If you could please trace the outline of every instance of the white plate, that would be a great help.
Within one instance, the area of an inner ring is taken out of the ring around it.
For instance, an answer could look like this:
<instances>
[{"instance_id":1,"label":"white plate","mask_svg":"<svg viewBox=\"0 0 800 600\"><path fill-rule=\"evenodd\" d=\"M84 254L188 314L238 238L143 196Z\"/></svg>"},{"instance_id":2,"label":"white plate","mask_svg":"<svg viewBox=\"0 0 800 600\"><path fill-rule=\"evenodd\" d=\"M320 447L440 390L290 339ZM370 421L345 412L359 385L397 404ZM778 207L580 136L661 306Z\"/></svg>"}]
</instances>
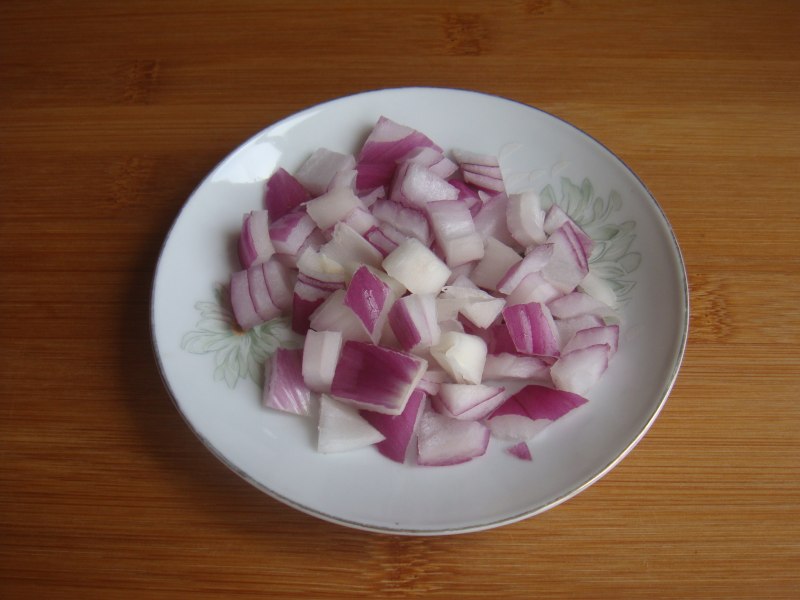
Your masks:
<instances>
[{"instance_id":1,"label":"white plate","mask_svg":"<svg viewBox=\"0 0 800 600\"><path fill-rule=\"evenodd\" d=\"M471 532L515 522L553 507L580 492L613 468L648 430L664 404L680 367L688 332L688 288L681 254L666 217L641 181L607 148L566 122L523 104L482 93L438 88L405 88L369 92L334 100L303 111L274 124L244 143L211 172L185 204L165 241L156 272L152 302L152 331L163 378L180 412L197 435L217 457L252 484L290 506L329 521L366 530L421 535ZM229 312L219 302L219 289L237 266L235 247L243 213L261 207L264 180L280 165L291 172L317 147L354 153L380 115L423 131L445 149L459 148L499 156L510 192L532 188L557 201L596 238L608 238L605 255L591 267L617 285L624 300L621 347L600 383L589 392L589 404L559 420L531 442L533 462L517 460L503 451L507 445L492 439L487 455L466 464L441 469L395 464L370 448L337 456L316 453L314 421L280 413L260 407L259 369L264 357L290 337L283 325L264 326L244 336L231 332Z\"/></svg>"}]
</instances>

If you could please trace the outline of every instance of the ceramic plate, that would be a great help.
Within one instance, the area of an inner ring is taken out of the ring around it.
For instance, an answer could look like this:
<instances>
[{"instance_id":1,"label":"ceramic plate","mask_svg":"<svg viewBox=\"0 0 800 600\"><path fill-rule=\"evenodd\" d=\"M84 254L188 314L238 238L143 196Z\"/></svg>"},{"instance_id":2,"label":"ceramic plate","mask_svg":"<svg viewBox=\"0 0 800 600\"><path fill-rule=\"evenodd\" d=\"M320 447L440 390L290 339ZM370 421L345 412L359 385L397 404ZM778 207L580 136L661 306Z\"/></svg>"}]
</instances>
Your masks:
<instances>
[{"instance_id":1,"label":"ceramic plate","mask_svg":"<svg viewBox=\"0 0 800 600\"><path fill-rule=\"evenodd\" d=\"M681 254L666 217L642 182L606 147L566 122L524 104L490 95L453 89L409 88L369 92L338 99L304 110L265 129L240 146L207 176L183 207L165 241L157 267L152 297L152 332L163 378L181 414L207 447L230 468L269 495L297 509L343 525L380 532L423 535L460 533L492 528L536 515L574 496L612 469L649 429L665 402L680 366L688 331L688 288ZM424 132L445 149L459 148L499 156L509 192L535 189L546 202L558 202L598 243L590 266L617 291L623 325L619 350L601 381L588 393L589 403L550 426L530 443L533 460L527 463L503 452L508 445L493 439L486 456L461 465L441 468L394 464L372 448L336 455L317 454L315 421L266 409L260 405L262 364L278 345L294 342L285 322L273 321L243 335L234 331L224 291L231 272L237 268L236 243L243 213L261 207L264 180L279 166L291 172L318 146L354 154L380 115Z\"/></svg>"}]
</instances>

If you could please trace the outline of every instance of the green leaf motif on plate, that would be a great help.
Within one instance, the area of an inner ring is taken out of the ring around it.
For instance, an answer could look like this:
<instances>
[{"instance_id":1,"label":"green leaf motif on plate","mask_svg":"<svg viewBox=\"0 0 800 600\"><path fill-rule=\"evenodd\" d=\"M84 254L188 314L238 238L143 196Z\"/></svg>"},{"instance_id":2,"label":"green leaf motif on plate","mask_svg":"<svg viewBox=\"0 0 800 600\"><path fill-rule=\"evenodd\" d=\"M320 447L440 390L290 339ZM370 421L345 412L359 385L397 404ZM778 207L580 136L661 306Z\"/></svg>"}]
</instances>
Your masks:
<instances>
[{"instance_id":1,"label":"green leaf motif on plate","mask_svg":"<svg viewBox=\"0 0 800 600\"><path fill-rule=\"evenodd\" d=\"M228 287L219 283L214 289L215 301L198 301L194 306L201 314L195 330L186 333L181 340L181 348L195 354L213 354L215 366L213 376L215 381L224 380L229 388L234 388L240 379L249 378L261 386L263 380L265 363L278 347L297 347L299 343L298 337L292 331L286 318L278 318L255 327L248 331L242 331L237 325L230 305Z\"/></svg>"},{"instance_id":2,"label":"green leaf motif on plate","mask_svg":"<svg viewBox=\"0 0 800 600\"><path fill-rule=\"evenodd\" d=\"M552 185L548 185L539 193L544 209L555 203L561 208L594 240L595 244L589 261L592 272L608 282L617 295L618 303L623 304L630 300L631 294L636 282L631 276L641 265L641 253L631 250L636 236L636 222L630 220L622 222L615 221L614 216L622 207L622 197L615 191L611 191L606 199L596 194L591 181L586 177L579 186L567 177L561 177L561 195L556 192Z\"/></svg>"}]
</instances>

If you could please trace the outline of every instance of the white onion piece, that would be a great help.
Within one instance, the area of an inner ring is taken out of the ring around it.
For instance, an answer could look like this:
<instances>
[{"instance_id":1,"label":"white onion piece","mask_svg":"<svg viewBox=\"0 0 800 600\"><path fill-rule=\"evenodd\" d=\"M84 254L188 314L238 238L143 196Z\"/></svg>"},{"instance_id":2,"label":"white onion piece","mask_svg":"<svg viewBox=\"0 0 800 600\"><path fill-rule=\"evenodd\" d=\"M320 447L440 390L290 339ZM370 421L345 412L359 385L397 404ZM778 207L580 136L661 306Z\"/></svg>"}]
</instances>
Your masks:
<instances>
[{"instance_id":1,"label":"white onion piece","mask_svg":"<svg viewBox=\"0 0 800 600\"><path fill-rule=\"evenodd\" d=\"M513 266L521 261L522 257L512 248L492 237L487 237L484 241L484 255L470 273L470 278L476 285L488 290L496 290L499 282L504 275Z\"/></svg>"},{"instance_id":2,"label":"white onion piece","mask_svg":"<svg viewBox=\"0 0 800 600\"><path fill-rule=\"evenodd\" d=\"M347 403L357 407L385 414L396 415L402 413L413 391L427 368L427 362L417 357L371 344L354 341L346 341L342 349L331 387L331 394Z\"/></svg>"},{"instance_id":3,"label":"white onion piece","mask_svg":"<svg viewBox=\"0 0 800 600\"><path fill-rule=\"evenodd\" d=\"M327 255L308 247L302 252L297 261L297 268L300 273L316 280L321 281L343 284L346 278L345 270L342 264Z\"/></svg>"},{"instance_id":4,"label":"white onion piece","mask_svg":"<svg viewBox=\"0 0 800 600\"><path fill-rule=\"evenodd\" d=\"M489 440L489 430L483 424L473 421L462 421L437 414L432 411L425 411L421 417L418 429L418 464L426 466L443 466L459 464L485 454Z\"/></svg>"},{"instance_id":5,"label":"white onion piece","mask_svg":"<svg viewBox=\"0 0 800 600\"><path fill-rule=\"evenodd\" d=\"M458 416L484 402L488 401L504 391L504 387L479 384L463 384L443 383L439 385L438 397L452 416Z\"/></svg>"},{"instance_id":6,"label":"white onion piece","mask_svg":"<svg viewBox=\"0 0 800 600\"><path fill-rule=\"evenodd\" d=\"M230 295L231 305L235 320L241 329L246 331L264 322L264 319L257 313L250 291L247 273L245 270L235 272L231 275L229 291Z\"/></svg>"},{"instance_id":7,"label":"white onion piece","mask_svg":"<svg viewBox=\"0 0 800 600\"><path fill-rule=\"evenodd\" d=\"M599 344L607 344L609 347L609 358L615 354L618 348L619 338L619 325L608 325L584 329L575 333L573 337L569 339L562 349L562 354L567 354L571 351Z\"/></svg>"},{"instance_id":8,"label":"white onion piece","mask_svg":"<svg viewBox=\"0 0 800 600\"><path fill-rule=\"evenodd\" d=\"M302 365L302 373L304 381L311 391L318 392L330 392L330 388L343 341L341 332L335 331L320 331L308 330L304 343Z\"/></svg>"},{"instance_id":9,"label":"white onion piece","mask_svg":"<svg viewBox=\"0 0 800 600\"><path fill-rule=\"evenodd\" d=\"M518 244L512 237L507 225L508 197L503 192L490 198L483 203L480 209L474 217L475 228L484 238L489 237L493 237L504 244L510 247L514 247Z\"/></svg>"},{"instance_id":10,"label":"white onion piece","mask_svg":"<svg viewBox=\"0 0 800 600\"><path fill-rule=\"evenodd\" d=\"M349 213L357 208L364 208L360 200L350 189L344 188L338 188L317 197L305 203L306 210L308 214L314 221L320 229L324 230L330 228L338 222L346 218Z\"/></svg>"},{"instance_id":11,"label":"white onion piece","mask_svg":"<svg viewBox=\"0 0 800 600\"><path fill-rule=\"evenodd\" d=\"M238 248L241 265L245 268L264 262L270 258L275 251L269 235L269 216L267 210L257 210L244 215Z\"/></svg>"},{"instance_id":12,"label":"white onion piece","mask_svg":"<svg viewBox=\"0 0 800 600\"><path fill-rule=\"evenodd\" d=\"M595 274L590 268L589 272L579 284L579 290L591 296L612 308L617 308L617 298L615 292L608 282Z\"/></svg>"},{"instance_id":13,"label":"white onion piece","mask_svg":"<svg viewBox=\"0 0 800 600\"><path fill-rule=\"evenodd\" d=\"M501 298L497 298L478 288L471 288L452 285L445 286L439 298L443 300L452 300L460 313L479 328L487 328L495 321L507 303Z\"/></svg>"},{"instance_id":14,"label":"white onion piece","mask_svg":"<svg viewBox=\"0 0 800 600\"><path fill-rule=\"evenodd\" d=\"M392 277L397 280L413 293L424 294L438 293L447 281L451 273L446 264L416 238L408 238L387 256L382 263L383 269Z\"/></svg>"},{"instance_id":15,"label":"white onion piece","mask_svg":"<svg viewBox=\"0 0 800 600\"><path fill-rule=\"evenodd\" d=\"M254 308L261 319L265 322L275 318L281 315L281 310L272 299L264 271L263 264L257 264L247 269L247 276L250 293Z\"/></svg>"},{"instance_id":16,"label":"white onion piece","mask_svg":"<svg viewBox=\"0 0 800 600\"><path fill-rule=\"evenodd\" d=\"M361 198L362 204L365 208L357 207L350 212L342 222L345 223L362 236L379 224L377 220L366 207L363 198Z\"/></svg>"},{"instance_id":17,"label":"white onion piece","mask_svg":"<svg viewBox=\"0 0 800 600\"><path fill-rule=\"evenodd\" d=\"M283 348L277 348L270 361L269 380L263 391L263 404L267 407L304 416L310 415L311 394L302 377L302 351Z\"/></svg>"},{"instance_id":18,"label":"white onion piece","mask_svg":"<svg viewBox=\"0 0 800 600\"><path fill-rule=\"evenodd\" d=\"M507 414L492 417L486 421L493 436L505 441L516 442L525 442L530 440L552 423L550 419L539 419L533 420L526 416L511 414Z\"/></svg>"},{"instance_id":19,"label":"white onion piece","mask_svg":"<svg viewBox=\"0 0 800 600\"><path fill-rule=\"evenodd\" d=\"M567 319L584 315L593 315L600 318L611 317L616 317L616 312L607 305L596 299L586 294L579 292L572 292L572 293L562 296L548 303L548 307L553 315L556 319Z\"/></svg>"},{"instance_id":20,"label":"white onion piece","mask_svg":"<svg viewBox=\"0 0 800 600\"><path fill-rule=\"evenodd\" d=\"M522 280L506 298L507 305L511 306L519 304L525 304L531 302L538 302L546 304L563 295L560 290L557 289L538 272L534 272L525 276Z\"/></svg>"},{"instance_id":21,"label":"white onion piece","mask_svg":"<svg viewBox=\"0 0 800 600\"><path fill-rule=\"evenodd\" d=\"M261 265L271 300L282 311L286 311L291 308L293 289L295 284L293 272L283 265L277 257L274 256Z\"/></svg>"},{"instance_id":22,"label":"white onion piece","mask_svg":"<svg viewBox=\"0 0 800 600\"><path fill-rule=\"evenodd\" d=\"M433 203L437 201L456 200L458 196L458 190L441 177L423 165L413 162L405 162L398 170L389 197L395 201L418 207L424 207L429 203Z\"/></svg>"},{"instance_id":23,"label":"white onion piece","mask_svg":"<svg viewBox=\"0 0 800 600\"><path fill-rule=\"evenodd\" d=\"M445 371L449 373L456 383L468 383L477 384L481 383L483 370L487 353L487 346L485 341L477 336L454 331L450 331L442 334L438 343L430 348L431 355Z\"/></svg>"},{"instance_id":24,"label":"white onion piece","mask_svg":"<svg viewBox=\"0 0 800 600\"><path fill-rule=\"evenodd\" d=\"M550 371L550 363L538 356L523 356L509 353L487 354L483 375L483 380L505 380L510 379L525 380L547 384L551 384Z\"/></svg>"},{"instance_id":25,"label":"white onion piece","mask_svg":"<svg viewBox=\"0 0 800 600\"><path fill-rule=\"evenodd\" d=\"M410 443L425 405L425 393L419 389L415 389L411 394L401 414L394 416L366 410L361 411L361 416L385 436L384 440L378 443L376 447L381 454L396 462L403 463Z\"/></svg>"},{"instance_id":26,"label":"white onion piece","mask_svg":"<svg viewBox=\"0 0 800 600\"><path fill-rule=\"evenodd\" d=\"M543 244L532 249L521 261L514 264L502 277L497 285L497 289L500 293L507 294L511 294L522 281L526 277L531 274L539 272L549 264L553 256L554 248L553 244Z\"/></svg>"},{"instance_id":27,"label":"white onion piece","mask_svg":"<svg viewBox=\"0 0 800 600\"><path fill-rule=\"evenodd\" d=\"M562 342L567 342L578 332L582 330L602 326L605 324L603 319L595 315L590 314L586 314L575 317L563 319L555 319L554 321L559 332L559 337Z\"/></svg>"},{"instance_id":28,"label":"white onion piece","mask_svg":"<svg viewBox=\"0 0 800 600\"><path fill-rule=\"evenodd\" d=\"M565 294L573 291L589 272L588 261L588 256L585 252L572 228L566 223L547 238L548 245L554 247L551 259L541 270L541 275L555 287Z\"/></svg>"},{"instance_id":29,"label":"white onion piece","mask_svg":"<svg viewBox=\"0 0 800 600\"><path fill-rule=\"evenodd\" d=\"M519 194L509 195L507 211L507 226L513 238L525 248L535 244L541 244L545 242L547 235L544 229L545 214L541 206L541 200L535 192L530 191Z\"/></svg>"},{"instance_id":30,"label":"white onion piece","mask_svg":"<svg viewBox=\"0 0 800 600\"><path fill-rule=\"evenodd\" d=\"M320 196L328 190L332 181L339 172L353 170L357 164L353 156L336 152L323 148L319 148L313 152L299 168L294 176L313 196Z\"/></svg>"},{"instance_id":31,"label":"white onion piece","mask_svg":"<svg viewBox=\"0 0 800 600\"><path fill-rule=\"evenodd\" d=\"M373 341L362 321L356 315L351 308L345 304L346 292L340 289L335 291L328 296L321 305L314 310L309 319L310 328L317 331L337 331L341 333L344 340L354 340L364 342Z\"/></svg>"},{"instance_id":32,"label":"white onion piece","mask_svg":"<svg viewBox=\"0 0 800 600\"><path fill-rule=\"evenodd\" d=\"M320 409L318 427L318 451L322 453L331 453L351 451L375 444L384 440L386 437L364 419L355 408L343 404L324 394L320 397Z\"/></svg>"},{"instance_id":33,"label":"white onion piece","mask_svg":"<svg viewBox=\"0 0 800 600\"><path fill-rule=\"evenodd\" d=\"M362 265L377 267L382 263L383 257L381 253L366 239L345 222L339 222L334 227L332 239L320 248L320 253L337 262L349 273L353 273Z\"/></svg>"},{"instance_id":34,"label":"white onion piece","mask_svg":"<svg viewBox=\"0 0 800 600\"><path fill-rule=\"evenodd\" d=\"M551 376L557 389L579 394L584 394L597 382L608 367L610 348L608 344L599 344L575 350L561 356L551 368Z\"/></svg>"}]
</instances>

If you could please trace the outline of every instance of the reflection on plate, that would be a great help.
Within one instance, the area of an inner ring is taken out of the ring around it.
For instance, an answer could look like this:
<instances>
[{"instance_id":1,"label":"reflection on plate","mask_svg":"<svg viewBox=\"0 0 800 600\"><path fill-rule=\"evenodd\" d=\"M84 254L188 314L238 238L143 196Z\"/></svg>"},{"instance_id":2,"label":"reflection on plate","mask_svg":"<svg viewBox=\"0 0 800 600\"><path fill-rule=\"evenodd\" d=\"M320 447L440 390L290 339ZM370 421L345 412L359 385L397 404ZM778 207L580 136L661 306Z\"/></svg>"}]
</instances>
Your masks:
<instances>
[{"instance_id":1,"label":"reflection on plate","mask_svg":"<svg viewBox=\"0 0 800 600\"><path fill-rule=\"evenodd\" d=\"M156 352L165 382L177 406L192 429L218 458L255 486L292 507L327 520L366 530L423 535L469 532L511 523L547 510L580 492L614 467L647 431L665 402L680 366L688 331L688 286L680 252L664 213L639 179L604 146L564 121L518 102L474 92L433 88L402 88L362 93L315 106L272 125L243 144L214 169L187 201L164 243L155 278L152 305L152 328ZM550 426L530 443L533 462L510 459L502 444L492 444L484 458L444 469L392 463L371 448L339 455L317 454L314 421L261 408L260 387L264 360L279 346L299 343L284 321L272 321L244 334L234 332L224 286L237 264L235 248L243 213L261 207L264 180L280 165L291 172L317 147L354 153L381 114L425 133L445 149L458 148L499 156L509 192L533 189L565 209L598 243L591 269L610 283L621 300L623 325L619 350L602 380L588 393L590 404Z\"/></svg>"}]
</instances>

